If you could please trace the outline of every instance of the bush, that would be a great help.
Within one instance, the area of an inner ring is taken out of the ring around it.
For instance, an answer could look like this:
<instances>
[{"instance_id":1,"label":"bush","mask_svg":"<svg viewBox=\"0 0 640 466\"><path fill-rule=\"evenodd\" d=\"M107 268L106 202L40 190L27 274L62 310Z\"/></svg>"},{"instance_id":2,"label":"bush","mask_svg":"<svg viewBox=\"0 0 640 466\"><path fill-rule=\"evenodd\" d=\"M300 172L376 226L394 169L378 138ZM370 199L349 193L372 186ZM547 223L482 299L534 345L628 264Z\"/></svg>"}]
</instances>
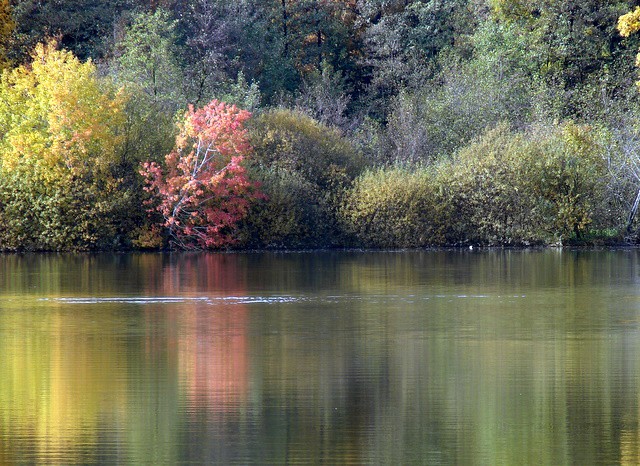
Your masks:
<instances>
[{"instance_id":1,"label":"bush","mask_svg":"<svg viewBox=\"0 0 640 466\"><path fill-rule=\"evenodd\" d=\"M254 162L263 167L278 167L297 173L322 188L331 188L343 182L344 178L352 179L362 170L362 157L348 140L336 129L324 125L301 112L282 109L277 109L260 114L252 124L250 137L254 152Z\"/></svg>"},{"instance_id":2,"label":"bush","mask_svg":"<svg viewBox=\"0 0 640 466\"><path fill-rule=\"evenodd\" d=\"M524 132L514 132L505 125L498 126L458 152L453 158L425 168L410 168L399 166L367 171L356 180L346 196L341 211L343 224L360 245L380 247L415 247L446 244L521 245L562 243L595 239L594 232L611 238L624 224L625 211L621 203L612 201L607 154L608 134L591 127L567 123L558 127L540 127Z\"/></svg>"},{"instance_id":3,"label":"bush","mask_svg":"<svg viewBox=\"0 0 640 466\"><path fill-rule=\"evenodd\" d=\"M252 209L243 229L244 244L254 247L279 248L299 248L325 246L332 234L327 228L329 224L326 213L323 208L325 206L318 201L323 198L318 188L297 173L282 169L275 168L262 170L251 176L261 180L261 188L266 196L267 201L256 204Z\"/></svg>"},{"instance_id":4,"label":"bush","mask_svg":"<svg viewBox=\"0 0 640 466\"><path fill-rule=\"evenodd\" d=\"M252 247L322 247L339 245L343 239L338 220L338 210L344 191L362 169L363 158L350 142L337 130L324 125L299 112L282 109L277 109L262 114L253 120L250 132L250 140L254 150L250 163L250 171L253 177L261 182L263 191L268 197L267 202L254 206L245 225L245 236Z\"/></svg>"},{"instance_id":5,"label":"bush","mask_svg":"<svg viewBox=\"0 0 640 466\"><path fill-rule=\"evenodd\" d=\"M448 191L448 202L455 213L449 234L449 242L458 243L469 242L487 244L525 244L565 242L573 238L580 239L592 228L605 229L618 222L621 212L606 207L606 185L608 170L604 147L605 135L590 127L568 123L557 128L541 127L525 133L514 133L503 125L489 131L481 138L458 152L455 158L442 167L440 185Z\"/></svg>"},{"instance_id":6,"label":"bush","mask_svg":"<svg viewBox=\"0 0 640 466\"><path fill-rule=\"evenodd\" d=\"M448 208L443 202L436 181L436 172L432 169L421 168L416 170L401 166L366 171L358 178L345 197L341 213L345 228L354 235L359 245L379 247L415 247L444 244L445 240L445 229L450 222Z\"/></svg>"},{"instance_id":7,"label":"bush","mask_svg":"<svg viewBox=\"0 0 640 466\"><path fill-rule=\"evenodd\" d=\"M69 52L57 50L55 42L36 46L31 65L3 71L0 80L0 249L60 250L122 247L127 245L126 231L140 212L135 193L136 184L131 162L123 154L123 128L125 124L124 107L127 99L110 82L99 77L92 61L82 63Z\"/></svg>"},{"instance_id":8,"label":"bush","mask_svg":"<svg viewBox=\"0 0 640 466\"><path fill-rule=\"evenodd\" d=\"M231 105L214 100L202 108L196 110L191 106L186 113L176 140L175 149L166 156L164 167L152 161L143 164L140 173L144 176L146 183L145 190L151 194L150 214L160 213L162 218L155 226L156 231L166 230L171 246L186 249L207 249L227 247L238 243L238 225L246 216L253 201L264 198L256 189L256 185L249 180L242 160L251 150L244 125L252 114Z\"/></svg>"},{"instance_id":9,"label":"bush","mask_svg":"<svg viewBox=\"0 0 640 466\"><path fill-rule=\"evenodd\" d=\"M46 175L30 171L26 175L20 168L0 176L0 250L63 250L110 249L128 246L128 233L135 223L136 198L134 191L117 180L105 177L81 178L69 176L62 176L55 180L48 179Z\"/></svg>"}]
</instances>

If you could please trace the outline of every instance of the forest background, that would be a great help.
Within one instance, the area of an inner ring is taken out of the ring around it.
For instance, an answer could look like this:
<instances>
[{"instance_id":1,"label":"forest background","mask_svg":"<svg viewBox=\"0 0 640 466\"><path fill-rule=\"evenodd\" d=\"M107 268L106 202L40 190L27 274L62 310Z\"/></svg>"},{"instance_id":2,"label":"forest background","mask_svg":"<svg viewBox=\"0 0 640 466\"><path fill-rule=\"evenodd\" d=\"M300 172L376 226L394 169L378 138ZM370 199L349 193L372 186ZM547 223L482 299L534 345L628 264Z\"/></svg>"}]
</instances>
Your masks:
<instances>
[{"instance_id":1,"label":"forest background","mask_svg":"<svg viewBox=\"0 0 640 466\"><path fill-rule=\"evenodd\" d=\"M194 249L223 248L414 247L453 245L536 245L638 241L636 211L640 202L640 100L635 59L640 43L638 2L611 0L239 0L56 0L0 0L0 251L172 248Z\"/></svg>"}]
</instances>

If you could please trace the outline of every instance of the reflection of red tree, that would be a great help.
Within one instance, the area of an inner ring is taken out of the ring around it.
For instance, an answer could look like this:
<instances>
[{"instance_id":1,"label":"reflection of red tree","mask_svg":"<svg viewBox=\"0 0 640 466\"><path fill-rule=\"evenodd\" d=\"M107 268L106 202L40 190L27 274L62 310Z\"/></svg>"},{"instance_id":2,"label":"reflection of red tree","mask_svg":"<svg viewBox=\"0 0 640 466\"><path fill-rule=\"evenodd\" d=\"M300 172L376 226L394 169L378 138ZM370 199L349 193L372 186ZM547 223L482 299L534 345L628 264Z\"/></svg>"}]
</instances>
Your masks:
<instances>
[{"instance_id":1,"label":"reflection of red tree","mask_svg":"<svg viewBox=\"0 0 640 466\"><path fill-rule=\"evenodd\" d=\"M194 254L190 253L173 255L170 262L164 265L162 273L163 277L162 290L153 290L155 294L172 295L187 295L192 297L203 296L214 296L237 295L246 289L246 269L242 260L242 255L235 254L203 253Z\"/></svg>"},{"instance_id":2,"label":"reflection of red tree","mask_svg":"<svg viewBox=\"0 0 640 466\"><path fill-rule=\"evenodd\" d=\"M151 296L166 296L192 298L214 298L211 303L203 301L183 302L177 307L166 307L166 313L158 315L158 309L149 307L146 316L149 326L168 324L161 341L146 341L147 351L153 355L164 354L163 349L168 349L168 357L177 353L180 383L186 393L190 409L198 410L204 408L217 411L233 410L245 397L248 389L248 348L247 339L248 311L245 305L225 305L215 298L245 295L246 269L242 254L188 253L168 256L157 256L152 268L157 272L148 283L147 294ZM149 338L156 338L157 332L148 332Z\"/></svg>"},{"instance_id":3,"label":"reflection of red tree","mask_svg":"<svg viewBox=\"0 0 640 466\"><path fill-rule=\"evenodd\" d=\"M204 408L214 411L228 411L236 409L244 400L248 391L247 322L247 309L240 305L215 307L200 304L195 308L183 313L179 344L180 375L186 389L189 405L196 410Z\"/></svg>"},{"instance_id":4,"label":"reflection of red tree","mask_svg":"<svg viewBox=\"0 0 640 466\"><path fill-rule=\"evenodd\" d=\"M200 303L186 309L179 317L180 334L178 343L181 379L185 385L189 402L193 408L205 408L216 411L225 411L234 409L245 397L248 387L247 327L248 315L245 305L209 305ZM233 254L199 254L182 256L176 263L177 273L173 272L173 279L178 278L179 288L178 292L187 292L191 295L200 296L204 294L210 297L231 296L241 296L245 294L245 270L240 263L242 256Z\"/></svg>"}]
</instances>

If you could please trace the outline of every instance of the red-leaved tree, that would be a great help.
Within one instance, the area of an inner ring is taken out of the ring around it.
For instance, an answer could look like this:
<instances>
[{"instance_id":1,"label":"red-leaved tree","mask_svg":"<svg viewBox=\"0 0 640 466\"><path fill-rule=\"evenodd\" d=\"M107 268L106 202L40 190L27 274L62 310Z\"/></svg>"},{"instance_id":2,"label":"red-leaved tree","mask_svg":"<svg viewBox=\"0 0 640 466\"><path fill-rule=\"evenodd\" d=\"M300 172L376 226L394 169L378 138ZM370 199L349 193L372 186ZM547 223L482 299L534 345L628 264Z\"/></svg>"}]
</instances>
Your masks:
<instances>
[{"instance_id":1,"label":"red-leaved tree","mask_svg":"<svg viewBox=\"0 0 640 466\"><path fill-rule=\"evenodd\" d=\"M191 106L185 115L184 121L180 124L175 149L166 156L164 170L155 162L143 162L141 172L146 181L146 191L152 194L150 211L158 211L163 217L163 227L167 229L172 246L187 249L205 249L225 247L237 243L237 223L245 217L252 202L263 197L256 185L249 180L245 169L240 162L251 150L244 124L251 114L232 105L214 100L203 108L196 110Z\"/></svg>"}]
</instances>

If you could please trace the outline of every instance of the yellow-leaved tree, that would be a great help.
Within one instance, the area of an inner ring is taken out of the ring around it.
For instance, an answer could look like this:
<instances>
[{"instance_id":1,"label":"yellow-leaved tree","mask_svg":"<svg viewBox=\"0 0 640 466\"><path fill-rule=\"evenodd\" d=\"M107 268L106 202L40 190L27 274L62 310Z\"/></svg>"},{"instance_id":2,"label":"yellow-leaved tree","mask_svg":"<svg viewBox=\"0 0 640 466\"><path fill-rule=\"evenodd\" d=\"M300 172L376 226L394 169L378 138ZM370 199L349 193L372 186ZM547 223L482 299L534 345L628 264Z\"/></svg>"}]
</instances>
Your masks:
<instances>
[{"instance_id":1,"label":"yellow-leaved tree","mask_svg":"<svg viewBox=\"0 0 640 466\"><path fill-rule=\"evenodd\" d=\"M623 15L619 17L617 27L618 30L623 37L627 37L636 32L640 29L640 6L634 10Z\"/></svg>"},{"instance_id":2,"label":"yellow-leaved tree","mask_svg":"<svg viewBox=\"0 0 640 466\"><path fill-rule=\"evenodd\" d=\"M83 63L70 52L57 49L55 41L35 47L30 64L2 72L0 80L0 249L37 249L50 250L113 247L126 228L123 224L132 200L126 165L121 148L123 137L125 95L108 81L98 77L95 65L90 61Z\"/></svg>"},{"instance_id":3,"label":"yellow-leaved tree","mask_svg":"<svg viewBox=\"0 0 640 466\"><path fill-rule=\"evenodd\" d=\"M634 9L634 10L623 15L618 18L617 28L621 36L628 37L636 32L640 30L640 5ZM636 57L636 66L640 66L640 52Z\"/></svg>"},{"instance_id":4,"label":"yellow-leaved tree","mask_svg":"<svg viewBox=\"0 0 640 466\"><path fill-rule=\"evenodd\" d=\"M628 37L640 30L640 5L633 10L618 18L617 28L620 34L624 37ZM627 223L627 233L631 233L637 212L640 207L640 188L637 188L635 199L630 210ZM632 173L630 179L637 179L638 175L636 168L631 168ZM636 67L640 66L640 51L636 56ZM633 167L637 167L638 165L636 160L634 160L626 166ZM640 87L640 80L635 83Z\"/></svg>"}]
</instances>

